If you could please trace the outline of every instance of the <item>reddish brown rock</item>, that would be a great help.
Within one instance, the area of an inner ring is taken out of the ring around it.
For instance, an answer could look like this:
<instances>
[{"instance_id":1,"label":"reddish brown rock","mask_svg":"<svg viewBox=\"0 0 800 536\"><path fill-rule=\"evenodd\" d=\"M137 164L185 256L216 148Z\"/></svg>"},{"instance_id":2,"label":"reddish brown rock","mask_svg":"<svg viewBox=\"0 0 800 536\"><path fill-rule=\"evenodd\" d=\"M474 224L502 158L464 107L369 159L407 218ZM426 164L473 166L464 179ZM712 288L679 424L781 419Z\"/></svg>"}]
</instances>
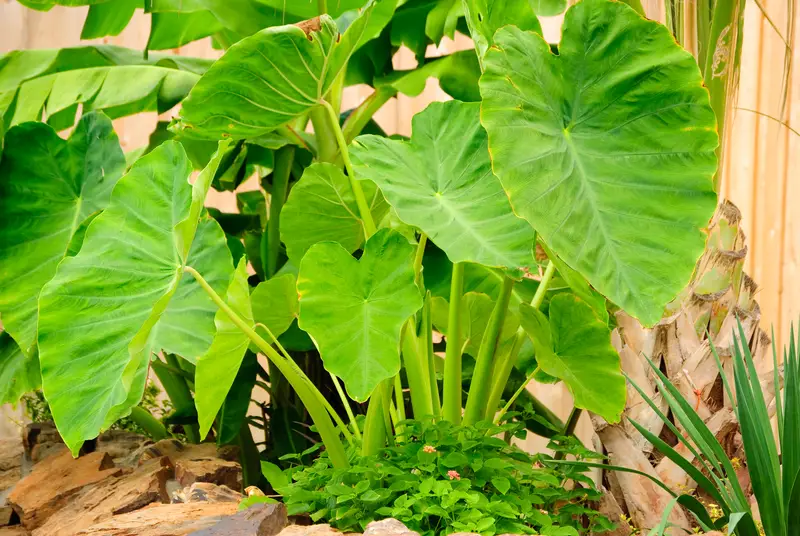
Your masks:
<instances>
[{"instance_id":1,"label":"reddish brown rock","mask_svg":"<svg viewBox=\"0 0 800 536\"><path fill-rule=\"evenodd\" d=\"M49 517L59 510L83 488L121 474L122 470L114 467L110 457L104 453L92 453L74 460L69 452L65 451L60 454L49 457L35 466L32 472L15 486L8 497L8 502L18 514L23 525L30 530L42 525Z\"/></svg>"},{"instance_id":2,"label":"reddish brown rock","mask_svg":"<svg viewBox=\"0 0 800 536\"><path fill-rule=\"evenodd\" d=\"M225 502L227 503L190 503L163 505L155 505L125 514L115 516L108 520L91 526L77 533L82 536L184 536L215 525L222 519L237 512L237 503Z\"/></svg>"},{"instance_id":3,"label":"reddish brown rock","mask_svg":"<svg viewBox=\"0 0 800 536\"><path fill-rule=\"evenodd\" d=\"M33 536L48 536L52 535L69 536L102 521L109 519L114 515L132 512L155 502L160 503L168 502L169 498L166 489L166 481L172 477L173 471L169 461L165 458L148 461L133 471L129 470L115 478L110 478L82 490L57 512L50 516L46 522L33 531Z\"/></svg>"},{"instance_id":4,"label":"reddish brown rock","mask_svg":"<svg viewBox=\"0 0 800 536\"><path fill-rule=\"evenodd\" d=\"M30 536L30 533L23 527L19 525L15 525L13 526L0 527L0 536Z\"/></svg>"},{"instance_id":5,"label":"reddish brown rock","mask_svg":"<svg viewBox=\"0 0 800 536\"><path fill-rule=\"evenodd\" d=\"M23 443L26 455L34 464L38 463L54 454L58 454L66 450L66 448L55 426L52 422L45 422L41 423L32 423L27 425L23 437Z\"/></svg>"},{"instance_id":6,"label":"reddish brown rock","mask_svg":"<svg viewBox=\"0 0 800 536\"><path fill-rule=\"evenodd\" d=\"M277 504L258 504L239 512L232 516L224 518L212 527L196 532L194 536L276 536L288 523L286 507L282 503Z\"/></svg>"},{"instance_id":7,"label":"reddish brown rock","mask_svg":"<svg viewBox=\"0 0 800 536\"><path fill-rule=\"evenodd\" d=\"M197 445L187 445L181 450L169 455L174 464L176 479L182 487L187 487L196 482L206 482L226 486L235 490L241 489L241 468L238 463L221 459L217 455L216 445L209 443Z\"/></svg>"}]
</instances>

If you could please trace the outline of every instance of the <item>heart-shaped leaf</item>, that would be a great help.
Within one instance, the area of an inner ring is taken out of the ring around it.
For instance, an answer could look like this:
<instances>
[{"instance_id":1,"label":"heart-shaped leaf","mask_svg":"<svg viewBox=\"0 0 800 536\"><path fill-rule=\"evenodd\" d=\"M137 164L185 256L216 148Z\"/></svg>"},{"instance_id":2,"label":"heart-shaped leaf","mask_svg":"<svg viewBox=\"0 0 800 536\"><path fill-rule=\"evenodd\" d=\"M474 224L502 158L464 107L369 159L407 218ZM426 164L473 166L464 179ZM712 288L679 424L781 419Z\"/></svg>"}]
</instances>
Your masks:
<instances>
[{"instance_id":1,"label":"heart-shaped leaf","mask_svg":"<svg viewBox=\"0 0 800 536\"><path fill-rule=\"evenodd\" d=\"M233 384L251 340L231 319L224 311L218 310L215 317L216 333L208 351L198 359L195 376L196 394L195 398L201 438L206 437ZM249 286L247 280L247 261L243 259L239 263L227 289L226 302L246 323L253 324L253 312L251 308Z\"/></svg>"},{"instance_id":2,"label":"heart-shaped leaf","mask_svg":"<svg viewBox=\"0 0 800 536\"><path fill-rule=\"evenodd\" d=\"M485 132L479 121L480 104L450 101L445 103L433 103L423 112L414 116L412 138L407 142L369 135L357 137L351 152L357 178L372 180L380 189L386 199L404 222L418 227L455 262L476 262L484 265L515 269L532 264L533 232L525 222L515 216L499 182L492 173Z\"/></svg>"},{"instance_id":3,"label":"heart-shaped leaf","mask_svg":"<svg viewBox=\"0 0 800 536\"><path fill-rule=\"evenodd\" d=\"M341 72L345 69L348 59L364 39L368 38L377 30L370 22L377 9L374 1L341 35L333 19L326 14L312 21L318 21L318 27L288 25L267 28L233 45L196 84L183 104L181 117L175 128L190 134L217 139L222 137L251 138L265 134L317 106Z\"/></svg>"},{"instance_id":4,"label":"heart-shaped leaf","mask_svg":"<svg viewBox=\"0 0 800 536\"><path fill-rule=\"evenodd\" d=\"M679 47L665 26L644 19L623 3L604 0L584 0L567 10L557 57L541 36L509 26L499 29L485 58L485 72L480 83L483 99L482 120L488 132L494 170L506 190L516 213L530 222L551 248L571 267L581 272L598 291L647 324L654 324L661 316L665 306L687 283L706 241L704 230L717 204L711 181L716 169L715 149L718 143L713 112L698 68L691 54Z\"/></svg>"},{"instance_id":5,"label":"heart-shaped leaf","mask_svg":"<svg viewBox=\"0 0 800 536\"><path fill-rule=\"evenodd\" d=\"M260 283L251 294L252 309L254 321L267 327L275 337L279 337L288 330L294 320L298 318L299 306L295 275L287 273Z\"/></svg>"},{"instance_id":6,"label":"heart-shaped leaf","mask_svg":"<svg viewBox=\"0 0 800 536\"><path fill-rule=\"evenodd\" d=\"M293 187L281 214L281 239L286 246L288 257L298 264L309 248L317 242L332 241L340 244L351 253L360 247L364 240L363 222L348 180L339 167L325 163L316 163L306 168L300 181ZM361 185L375 221L381 221L389 209L379 190L370 181L363 181Z\"/></svg>"},{"instance_id":7,"label":"heart-shaped leaf","mask_svg":"<svg viewBox=\"0 0 800 536\"><path fill-rule=\"evenodd\" d=\"M16 404L22 395L36 389L41 386L41 378L38 355L26 356L11 336L6 332L0 332L0 404Z\"/></svg>"},{"instance_id":8,"label":"heart-shaped leaf","mask_svg":"<svg viewBox=\"0 0 800 536\"><path fill-rule=\"evenodd\" d=\"M45 283L52 278L59 263L67 255L70 243L83 222L92 214L107 207L114 186L125 170L125 159L110 120L101 113L89 113L82 118L68 140L61 139L51 127L41 123L27 123L11 129L7 136L3 160L0 164L0 269L3 283L0 287L0 311L5 329L26 353L30 352L36 338L38 296Z\"/></svg>"},{"instance_id":9,"label":"heart-shaped leaf","mask_svg":"<svg viewBox=\"0 0 800 536\"><path fill-rule=\"evenodd\" d=\"M319 243L311 247L302 260L297 285L300 298L300 327L310 334L318 348L326 369L343 380L350 396L357 401L365 401L381 381L394 376L400 370L400 337L404 322L423 305L420 292L414 281L413 259L415 250L402 235L383 228L367 241L361 258L357 260L339 244L327 242Z\"/></svg>"},{"instance_id":10,"label":"heart-shaped leaf","mask_svg":"<svg viewBox=\"0 0 800 536\"><path fill-rule=\"evenodd\" d=\"M192 168L181 145L168 141L135 163L114 189L109 205L90 225L78 255L62 260L53 279L43 287L39 301L39 352L44 390L60 433L74 454L85 439L90 439L128 412L141 398L152 352L166 349L193 361L206 350L215 331L213 319L217 308L193 278L182 274L187 263L204 275L216 291L223 294L233 268L224 234L215 221L204 217L200 223L188 219L199 216L205 194L224 151L225 142L192 186L188 181Z\"/></svg>"},{"instance_id":11,"label":"heart-shaped leaf","mask_svg":"<svg viewBox=\"0 0 800 536\"><path fill-rule=\"evenodd\" d=\"M575 406L596 413L610 422L618 422L625 405L626 393L625 380L621 371L620 360L610 341L610 331L606 324L599 320L590 306L572 294L562 293L552 297L549 308L549 319L537 309L525 304L520 305L520 318L522 327L531 338L536 352L537 365L546 373L563 380L573 395Z\"/></svg>"}]
</instances>

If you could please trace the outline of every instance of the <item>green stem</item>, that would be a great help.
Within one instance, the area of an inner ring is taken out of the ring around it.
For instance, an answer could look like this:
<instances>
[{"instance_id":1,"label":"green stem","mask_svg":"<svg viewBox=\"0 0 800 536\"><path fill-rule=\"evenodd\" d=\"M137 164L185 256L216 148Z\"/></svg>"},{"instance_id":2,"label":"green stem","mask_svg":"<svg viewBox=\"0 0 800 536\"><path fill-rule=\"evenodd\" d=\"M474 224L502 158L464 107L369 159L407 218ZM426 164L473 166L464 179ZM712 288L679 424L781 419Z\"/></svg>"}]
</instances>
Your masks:
<instances>
[{"instance_id":1,"label":"green stem","mask_svg":"<svg viewBox=\"0 0 800 536\"><path fill-rule=\"evenodd\" d=\"M377 89L356 108L350 114L345 121L343 127L343 132L345 139L348 143L358 136L377 111L396 94L396 90L388 86L377 88Z\"/></svg>"},{"instance_id":2,"label":"green stem","mask_svg":"<svg viewBox=\"0 0 800 536\"><path fill-rule=\"evenodd\" d=\"M174 407L177 410L194 407L194 400L185 378L182 374L172 371L181 369L176 357L170 354L165 354L166 364L159 360L152 361L152 367ZM191 443L198 444L203 438L199 438L199 425L187 425L183 426L187 440Z\"/></svg>"},{"instance_id":3,"label":"green stem","mask_svg":"<svg viewBox=\"0 0 800 536\"><path fill-rule=\"evenodd\" d=\"M520 350L525 341L526 333L521 328L517 332L513 347L509 353L498 361L493 374L494 379L491 392L487 406L488 416L492 413L499 404ZM547 266L534 296L531 302L531 307L540 308L554 275L556 270L555 263L550 262Z\"/></svg>"},{"instance_id":4,"label":"green stem","mask_svg":"<svg viewBox=\"0 0 800 536\"><path fill-rule=\"evenodd\" d=\"M280 235L280 220L281 212L286 200L288 189L289 180L296 149L294 145L288 145L275 151L272 190L270 200L268 226L267 232L262 237L262 241L266 237L267 245L266 259L262 259L264 271L267 279L272 278L277 271L281 240Z\"/></svg>"},{"instance_id":5,"label":"green stem","mask_svg":"<svg viewBox=\"0 0 800 536\"><path fill-rule=\"evenodd\" d=\"M531 307L539 309L543 302L546 293L548 289L556 270L555 262L550 261L547 266L534 296L531 302Z\"/></svg>"},{"instance_id":6,"label":"green stem","mask_svg":"<svg viewBox=\"0 0 800 536\"><path fill-rule=\"evenodd\" d=\"M320 403L325 407L329 414L341 431L345 438L351 446L354 444L352 435L346 425L325 397L315 388L315 395ZM286 360L291 363L295 364L294 360L267 326L261 323L256 323L254 327L260 327L266 331L272 342L278 349Z\"/></svg>"},{"instance_id":7,"label":"green stem","mask_svg":"<svg viewBox=\"0 0 800 536\"><path fill-rule=\"evenodd\" d=\"M422 233L419 239L416 251L414 263L415 283L419 286L421 278L422 268L422 264L424 253L428 238L426 234Z\"/></svg>"},{"instance_id":8,"label":"green stem","mask_svg":"<svg viewBox=\"0 0 800 536\"><path fill-rule=\"evenodd\" d=\"M528 384L532 381L535 376L540 370L538 365L526 378L517 390L511 397L497 415L495 419L495 423L499 423L517 399L525 390Z\"/></svg>"},{"instance_id":9,"label":"green stem","mask_svg":"<svg viewBox=\"0 0 800 536\"><path fill-rule=\"evenodd\" d=\"M568 437L574 435L576 428L582 414L582 409L575 407L573 407L568 419L563 430L563 436ZM555 460L560 460L564 458L564 452L557 452L554 456Z\"/></svg>"},{"instance_id":10,"label":"green stem","mask_svg":"<svg viewBox=\"0 0 800 536\"><path fill-rule=\"evenodd\" d=\"M327 101L322 101L322 107L327 111L329 123L336 139L341 155L359 211L364 227L366 240L375 233L376 228L371 211L359 182L357 181L349 155L348 147L339 123L337 114L331 105Z\"/></svg>"},{"instance_id":11,"label":"green stem","mask_svg":"<svg viewBox=\"0 0 800 536\"><path fill-rule=\"evenodd\" d=\"M170 435L165 426L148 411L140 406L134 406L131 410L129 417L132 421L142 428L155 442L169 437Z\"/></svg>"},{"instance_id":12,"label":"green stem","mask_svg":"<svg viewBox=\"0 0 800 536\"><path fill-rule=\"evenodd\" d=\"M328 12L327 5L327 0L318 0L318 13L320 16L327 13Z\"/></svg>"},{"instance_id":13,"label":"green stem","mask_svg":"<svg viewBox=\"0 0 800 536\"><path fill-rule=\"evenodd\" d=\"M487 415L491 415L498 407L502 398L503 393L507 384L521 348L524 343L526 335L523 330L519 330L515 335L515 339L510 351L499 359L494 370L492 387L487 405Z\"/></svg>"},{"instance_id":14,"label":"green stem","mask_svg":"<svg viewBox=\"0 0 800 536\"><path fill-rule=\"evenodd\" d=\"M358 440L361 441L362 437L357 423L348 399L345 394L337 377L331 373L330 375L339 396L347 414L353 429L353 433Z\"/></svg>"},{"instance_id":15,"label":"green stem","mask_svg":"<svg viewBox=\"0 0 800 536\"><path fill-rule=\"evenodd\" d=\"M398 442L403 440L402 431L403 426L398 426L397 422L404 421L406 420L405 404L400 375L399 372L394 378L394 389L397 412L397 421L395 424L397 438Z\"/></svg>"},{"instance_id":16,"label":"green stem","mask_svg":"<svg viewBox=\"0 0 800 536\"><path fill-rule=\"evenodd\" d=\"M384 415L388 410L384 404L381 387L379 386L373 394L369 402L365 422L362 447L362 455L366 456L377 455L383 447L386 439L387 431Z\"/></svg>"},{"instance_id":17,"label":"green stem","mask_svg":"<svg viewBox=\"0 0 800 536\"><path fill-rule=\"evenodd\" d=\"M416 333L413 317L406 322L405 331L402 342L402 353L411 396L411 400L415 419L422 420L434 416L428 381L427 367L423 368L420 352L419 340Z\"/></svg>"},{"instance_id":18,"label":"green stem","mask_svg":"<svg viewBox=\"0 0 800 536\"><path fill-rule=\"evenodd\" d=\"M448 323L444 369L442 413L444 419L454 424L459 424L461 420L462 400L462 358L461 305L463 291L464 263L453 263L448 318Z\"/></svg>"},{"instance_id":19,"label":"green stem","mask_svg":"<svg viewBox=\"0 0 800 536\"><path fill-rule=\"evenodd\" d=\"M504 277L501 293L492 312L487 328L483 336L476 360L465 410L464 421L465 425L473 425L486 417L487 405L492 383L491 373L494 365L494 359L500 343L501 334L505 320L514 284L514 280L508 277Z\"/></svg>"},{"instance_id":20,"label":"green stem","mask_svg":"<svg viewBox=\"0 0 800 536\"><path fill-rule=\"evenodd\" d=\"M288 360L280 354L234 311L227 304L194 268L187 266L183 269L192 275L215 303L242 332L246 334L286 378L295 390L311 416L326 447L330 458L334 466L338 468L347 468L349 464L344 446L326 408L319 400L322 395L311 381L293 360Z\"/></svg>"},{"instance_id":21,"label":"green stem","mask_svg":"<svg viewBox=\"0 0 800 536\"><path fill-rule=\"evenodd\" d=\"M724 2L717 2L713 12L713 19L707 45L705 58L700 58L700 61L705 61L705 68L703 72L705 85L710 95L710 103L717 120L717 130L719 137L719 144L716 150L719 165L713 180L714 191L718 191L722 173L722 153L725 145L726 123L729 106L729 99L735 98L740 64L742 31L742 22L744 7L744 0L731 0Z\"/></svg>"},{"instance_id":22,"label":"green stem","mask_svg":"<svg viewBox=\"0 0 800 536\"><path fill-rule=\"evenodd\" d=\"M435 366L435 358L433 349L432 330L431 292L427 290L423 308L422 329L425 336L423 357L427 362L427 371L429 376L428 383L431 394L431 400L433 408L433 414L436 420L440 420L442 411Z\"/></svg>"},{"instance_id":23,"label":"green stem","mask_svg":"<svg viewBox=\"0 0 800 536\"><path fill-rule=\"evenodd\" d=\"M335 164L337 162L339 151L335 135L330 122L327 111L321 106L315 106L309 113L309 117L312 123L314 132L314 138L316 142L316 157L318 161ZM336 124L338 128L338 119Z\"/></svg>"}]
</instances>

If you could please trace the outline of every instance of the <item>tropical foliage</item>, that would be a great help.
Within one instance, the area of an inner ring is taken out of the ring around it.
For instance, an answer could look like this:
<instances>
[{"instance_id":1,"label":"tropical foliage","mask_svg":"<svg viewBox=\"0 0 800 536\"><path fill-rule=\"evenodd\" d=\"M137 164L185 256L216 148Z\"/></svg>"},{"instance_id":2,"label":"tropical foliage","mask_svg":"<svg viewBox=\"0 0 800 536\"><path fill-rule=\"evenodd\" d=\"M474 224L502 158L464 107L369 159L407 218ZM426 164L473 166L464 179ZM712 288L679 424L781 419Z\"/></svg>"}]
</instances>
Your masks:
<instances>
[{"instance_id":1,"label":"tropical foliage","mask_svg":"<svg viewBox=\"0 0 800 536\"><path fill-rule=\"evenodd\" d=\"M483 431L479 444L494 445L485 432L497 421L513 434L520 425L546 437L571 434L582 409L615 423L625 407L626 385L611 339L612 310L622 309L646 325L655 324L692 277L716 203L717 136L715 115L696 60L676 43L667 27L641 17L641 7L607 0L583 0L566 10L560 43L547 43L536 15L563 12L563 3L547 1L351 0L333 3L218 1L24 0L33 9L90 4L84 37L118 34L136 9L144 7L153 17L149 49L165 49L211 35L224 52L215 62L104 47L12 52L0 59L0 112L5 133L0 172L0 310L4 325L0 370L4 403L41 386L62 437L73 452L119 419L131 415L153 425L139 406L150 370L160 377L189 439L239 443L247 461L246 482L260 481L259 459L300 451L319 438L326 449L315 474L344 478L376 456L406 458L429 430ZM387 136L371 118L396 93L417 94L432 75L454 98L415 115L410 139ZM172 124L160 124L147 146L124 156L110 119L145 111L164 111L181 103ZM494 513L488 483L478 479L450 485L484 509L454 529L484 530L495 513L515 527L527 512ZM531 380L564 383L575 397L573 417L564 425L523 387ZM550 470L513 472L522 495L550 508L542 482L582 477ZM247 407L255 386L271 393L261 424L273 440L260 454L250 434ZM253 175L260 181L258 192L238 192L239 214L204 207L209 189L234 191ZM427 59L426 47L457 31L471 33L476 50ZM343 86L369 83L375 91L354 110L341 110ZM390 59L402 44L414 50L420 65L409 71L395 70ZM351 524L348 512L312 508L318 517ZM494 459L520 459L520 452L497 444ZM380 511L395 514L400 495ZM269 359L268 371L256 363L256 352ZM505 497L511 487L491 484ZM529 529L554 523L523 522ZM66 140L57 132L75 126Z\"/></svg>"}]
</instances>

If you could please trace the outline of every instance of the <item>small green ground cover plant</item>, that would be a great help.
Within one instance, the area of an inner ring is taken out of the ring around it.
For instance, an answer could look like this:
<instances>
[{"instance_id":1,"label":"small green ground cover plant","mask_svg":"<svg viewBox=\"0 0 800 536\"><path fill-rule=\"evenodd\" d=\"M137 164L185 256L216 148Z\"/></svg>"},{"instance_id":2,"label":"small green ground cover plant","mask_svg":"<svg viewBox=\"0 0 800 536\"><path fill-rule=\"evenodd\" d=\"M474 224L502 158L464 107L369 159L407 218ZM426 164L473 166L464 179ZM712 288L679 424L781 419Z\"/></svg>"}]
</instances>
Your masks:
<instances>
[{"instance_id":1,"label":"small green ground cover plant","mask_svg":"<svg viewBox=\"0 0 800 536\"><path fill-rule=\"evenodd\" d=\"M159 377L189 440L240 444L246 484L263 483L260 461L324 446L324 463L344 476L361 461L387 457L399 464L417 426L451 427L467 437L478 423L512 420L545 437L571 434L582 410L616 423L625 407L626 385L611 338L614 310L621 309L652 326L690 279L716 205L717 124L699 66L662 25L644 18L639 1L582 0L566 10L560 43L544 40L538 15L564 12L565 3L521 0L349 0L334 4L237 0L235 8L227 2L146 2L153 22L150 49L211 35L225 53L214 62L104 47L14 52L0 58L0 108L4 137L0 165L0 312L5 330L0 337L0 399L12 402L40 385L59 431L72 452L122 418L130 417L155 435L169 432L140 405L150 372ZM435 76L455 100L432 104L413 118L411 138L386 136L371 118L395 94L416 95ZM124 155L110 119L145 111L166 111L179 103L178 117L154 131L148 146ZM24 0L42 10L57 4L91 4L85 35L111 34L127 24L119 0ZM565 424L524 388L530 380L567 385L576 407ZM238 214L205 208L208 190L235 191L252 175L259 178L258 192L237 192ZM458 30L471 35L476 48L437 59L424 57L427 46ZM472 477L444 481L486 506L500 489ZM343 87L361 83L375 91L354 110L341 109ZM254 388L270 393L270 405L258 423L246 415ZM411 46L420 61L414 70L395 70L390 59L402 45ZM253 443L251 423L269 432L264 449ZM496 457L509 462L515 455L497 445ZM257 365L257 352L269 359L268 371ZM514 410L521 406L535 411L522 419ZM553 470L521 475L522 482ZM435 332L445 336L435 349Z\"/></svg>"},{"instance_id":2,"label":"small green ground cover plant","mask_svg":"<svg viewBox=\"0 0 800 536\"><path fill-rule=\"evenodd\" d=\"M383 449L375 456L355 456L348 469L336 469L324 453L311 464L290 469L282 473L267 471L274 486L291 514L308 514L312 520L324 519L343 532L362 531L369 522L387 517L399 519L408 527L425 535L445 534L455 532L476 532L487 535L508 533L576 536L586 530L600 532L614 525L590 506L601 497L592 480L577 467L552 464L550 455L526 453L497 436L524 434L520 423L493 424L485 421L475 426L455 426L443 420L435 424L405 420L402 424L404 442ZM580 460L601 457L583 448L575 439L562 438L549 444L558 453L571 455Z\"/></svg>"}]
</instances>

